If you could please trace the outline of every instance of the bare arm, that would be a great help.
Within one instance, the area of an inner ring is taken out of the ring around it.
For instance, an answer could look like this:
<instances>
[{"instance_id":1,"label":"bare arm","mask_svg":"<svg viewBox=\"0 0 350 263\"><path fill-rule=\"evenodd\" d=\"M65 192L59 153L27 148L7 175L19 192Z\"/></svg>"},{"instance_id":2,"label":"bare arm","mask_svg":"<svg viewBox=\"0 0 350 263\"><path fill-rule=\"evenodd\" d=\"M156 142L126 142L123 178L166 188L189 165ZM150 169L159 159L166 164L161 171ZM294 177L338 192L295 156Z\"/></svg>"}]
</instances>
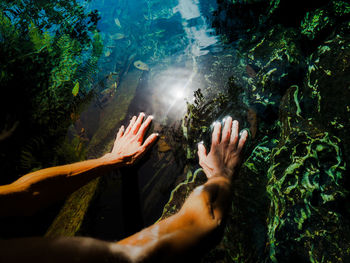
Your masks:
<instances>
[{"instance_id":1,"label":"bare arm","mask_svg":"<svg viewBox=\"0 0 350 263\"><path fill-rule=\"evenodd\" d=\"M119 242L120 245L126 245L139 248L139 257L141 260L155 262L169 262L173 261L178 262L179 258L187 257L204 248L206 244L202 240L207 240L213 232L220 226L224 216L231 201L232 177L237 166L240 160L240 154L247 137L247 131L243 132L242 136L238 143L238 122L234 121L229 117L226 121L221 135L221 127L220 123L216 123L212 137L211 151L208 155L203 144L199 145L198 152L200 163L209 180L203 185L196 188L187 199L180 211L176 214L149 227L138 233Z\"/></svg>"},{"instance_id":2,"label":"bare arm","mask_svg":"<svg viewBox=\"0 0 350 263\"><path fill-rule=\"evenodd\" d=\"M129 125L125 131L123 126L119 129L112 152L98 159L89 160L77 163L49 168L41 170L25 175L9 185L0 186L0 216L21 215L31 214L37 210L55 201L62 199L85 184L93 179L105 174L115 168L132 164L148 149L157 138L156 134L150 135L143 144L143 137L153 117L149 116L144 123L142 123L144 114L140 114L138 118L135 115L131 120Z\"/></svg>"},{"instance_id":3,"label":"bare arm","mask_svg":"<svg viewBox=\"0 0 350 263\"><path fill-rule=\"evenodd\" d=\"M178 213L147 228L136 234L117 243L111 243L89 238L57 238L53 239L35 238L19 239L0 241L0 262L60 262L178 262L194 254L204 248L206 244L207 239L220 225L230 203L232 179L233 173L239 162L240 153L247 137L247 133L243 133L238 145L238 125L236 121L232 126L232 119L228 118L225 123L221 141L220 137L221 126L217 123L214 129L211 150L207 156L204 145L199 145L199 156L200 162L209 180L203 185L195 189L188 198Z\"/></svg>"},{"instance_id":4,"label":"bare arm","mask_svg":"<svg viewBox=\"0 0 350 263\"><path fill-rule=\"evenodd\" d=\"M46 263L63 263L61 262L69 263L73 262L90 263L129 262L136 262L132 256L134 253L132 247L119 246L112 243L91 238L83 237L61 237L52 239L46 238L36 237L34 238L20 238L9 240L0 240L0 262L9 263L27 262Z\"/></svg>"}]
</instances>

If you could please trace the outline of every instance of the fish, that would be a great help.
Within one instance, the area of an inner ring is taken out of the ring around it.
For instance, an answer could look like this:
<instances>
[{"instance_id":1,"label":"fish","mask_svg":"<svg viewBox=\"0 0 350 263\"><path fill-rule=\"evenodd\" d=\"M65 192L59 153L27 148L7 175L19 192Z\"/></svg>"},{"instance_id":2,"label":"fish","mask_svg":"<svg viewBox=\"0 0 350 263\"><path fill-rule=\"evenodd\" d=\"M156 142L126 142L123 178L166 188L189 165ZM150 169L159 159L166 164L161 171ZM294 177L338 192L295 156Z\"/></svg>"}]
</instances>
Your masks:
<instances>
[{"instance_id":1,"label":"fish","mask_svg":"<svg viewBox=\"0 0 350 263\"><path fill-rule=\"evenodd\" d=\"M118 18L114 18L116 19L114 20L116 25L120 28L122 27Z\"/></svg>"},{"instance_id":2,"label":"fish","mask_svg":"<svg viewBox=\"0 0 350 263\"><path fill-rule=\"evenodd\" d=\"M246 72L249 77L254 78L255 78L257 74L256 69L255 70L253 65L249 65L249 63L246 67Z\"/></svg>"},{"instance_id":3,"label":"fish","mask_svg":"<svg viewBox=\"0 0 350 263\"><path fill-rule=\"evenodd\" d=\"M249 127L253 140L254 139L258 130L258 121L257 114L255 110L251 108L249 108L247 112L247 120L250 125L250 129Z\"/></svg>"},{"instance_id":4,"label":"fish","mask_svg":"<svg viewBox=\"0 0 350 263\"><path fill-rule=\"evenodd\" d=\"M73 96L77 96L77 95L79 92L79 82L76 82L76 83L73 88L72 91Z\"/></svg>"},{"instance_id":5,"label":"fish","mask_svg":"<svg viewBox=\"0 0 350 263\"><path fill-rule=\"evenodd\" d=\"M111 38L111 39L115 40L119 40L125 38L125 35L121 33L117 33L115 34L110 36Z\"/></svg>"},{"instance_id":6,"label":"fish","mask_svg":"<svg viewBox=\"0 0 350 263\"><path fill-rule=\"evenodd\" d=\"M145 71L149 71L149 66L145 63L139 60L134 62L134 66L138 69Z\"/></svg>"},{"instance_id":7,"label":"fish","mask_svg":"<svg viewBox=\"0 0 350 263\"><path fill-rule=\"evenodd\" d=\"M111 55L111 51L109 50L108 49L105 53L105 57L109 57Z\"/></svg>"},{"instance_id":8,"label":"fish","mask_svg":"<svg viewBox=\"0 0 350 263\"><path fill-rule=\"evenodd\" d=\"M166 143L165 139L166 138L162 136L159 140L158 143L158 151L161 152L166 152L171 150L171 146L168 146L170 145Z\"/></svg>"}]
</instances>

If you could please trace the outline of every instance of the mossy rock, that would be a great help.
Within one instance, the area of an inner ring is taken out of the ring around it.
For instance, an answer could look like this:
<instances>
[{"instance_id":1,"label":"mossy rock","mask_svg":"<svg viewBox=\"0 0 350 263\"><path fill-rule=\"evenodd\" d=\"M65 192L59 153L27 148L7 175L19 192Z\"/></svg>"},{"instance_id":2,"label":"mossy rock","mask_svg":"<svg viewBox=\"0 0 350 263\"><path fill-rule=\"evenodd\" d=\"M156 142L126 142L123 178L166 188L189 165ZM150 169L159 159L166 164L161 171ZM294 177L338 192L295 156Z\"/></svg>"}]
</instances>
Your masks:
<instances>
[{"instance_id":1,"label":"mossy rock","mask_svg":"<svg viewBox=\"0 0 350 263\"><path fill-rule=\"evenodd\" d=\"M293 262L297 260L304 262L347 262L349 255L350 230L347 215L341 210L342 204L349 193L345 187L346 163L343 157L341 147L342 142L339 138L320 128L313 118L304 119L299 111L299 100L298 87L291 87L283 98L280 109L281 135L279 146L272 150L271 165L268 171L268 183L265 191L270 195L271 203L268 221L268 242L269 260L273 262Z\"/></svg>"},{"instance_id":2,"label":"mossy rock","mask_svg":"<svg viewBox=\"0 0 350 263\"><path fill-rule=\"evenodd\" d=\"M277 113L279 102L281 97L289 86L294 84L298 84L297 77L302 71L304 60L299 43L299 37L297 31L293 29L287 29L280 26L275 26L274 28L270 29L262 40L248 51L248 63L254 67L257 74L251 78L248 83L249 87L249 95L248 99L251 105L255 105L260 108L273 107Z\"/></svg>"}]
</instances>

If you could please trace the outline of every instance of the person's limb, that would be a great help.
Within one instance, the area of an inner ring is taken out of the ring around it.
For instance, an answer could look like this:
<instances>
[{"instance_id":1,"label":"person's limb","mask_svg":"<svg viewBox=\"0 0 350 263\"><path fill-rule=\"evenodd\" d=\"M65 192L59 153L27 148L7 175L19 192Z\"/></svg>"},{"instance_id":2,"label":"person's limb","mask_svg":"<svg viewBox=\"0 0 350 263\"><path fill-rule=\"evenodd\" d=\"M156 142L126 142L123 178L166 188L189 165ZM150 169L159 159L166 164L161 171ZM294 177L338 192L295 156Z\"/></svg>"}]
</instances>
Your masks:
<instances>
[{"instance_id":1,"label":"person's limb","mask_svg":"<svg viewBox=\"0 0 350 263\"><path fill-rule=\"evenodd\" d=\"M121 246L113 243L86 237L60 237L51 239L49 238L34 237L32 238L21 238L5 240L0 240L0 262L9 263L27 262L46 263L69 263L73 262L90 263L125 262L138 262L137 257L138 254L135 247Z\"/></svg>"},{"instance_id":2,"label":"person's limb","mask_svg":"<svg viewBox=\"0 0 350 263\"><path fill-rule=\"evenodd\" d=\"M245 130L238 142L238 122L229 117L226 121L221 136L221 123L216 123L213 131L211 149L208 155L203 144L199 144L198 149L199 161L208 179L205 184L196 188L187 199L178 213L149 227L134 235L118 242L119 245L125 245L138 247L140 251L139 256L145 260L151 259L155 262L169 262L179 260L178 257L194 253L196 250L200 250L205 245L201 242L210 236L220 225L231 201L232 179L235 171L240 161L240 155L248 134Z\"/></svg>"},{"instance_id":3,"label":"person's limb","mask_svg":"<svg viewBox=\"0 0 350 263\"><path fill-rule=\"evenodd\" d=\"M0 216L21 215L31 214L42 207L47 205L55 201L62 199L85 184L93 179L110 171L115 168L135 163L156 140L158 134L152 134L143 142L144 135L152 119L151 115L143 122L144 113L141 113L138 117L134 116L131 120L129 125L125 131L123 126L119 129L112 152L107 154L100 158L41 170L25 175L9 185L0 186Z\"/></svg>"},{"instance_id":4,"label":"person's limb","mask_svg":"<svg viewBox=\"0 0 350 263\"><path fill-rule=\"evenodd\" d=\"M40 238L29 238L0 241L0 262L49 262L177 262L181 260L187 262L188 256L205 247L206 238L220 226L224 215L230 203L232 177L239 162L241 152L247 137L247 132L243 133L238 144L238 122L232 123L232 118L227 118L220 140L221 127L219 123L215 125L210 153L206 154L204 145L199 145L199 160L208 178L207 182L193 191L178 213L147 228L136 234L117 243L105 242L90 238L77 237L48 239Z\"/></svg>"}]
</instances>

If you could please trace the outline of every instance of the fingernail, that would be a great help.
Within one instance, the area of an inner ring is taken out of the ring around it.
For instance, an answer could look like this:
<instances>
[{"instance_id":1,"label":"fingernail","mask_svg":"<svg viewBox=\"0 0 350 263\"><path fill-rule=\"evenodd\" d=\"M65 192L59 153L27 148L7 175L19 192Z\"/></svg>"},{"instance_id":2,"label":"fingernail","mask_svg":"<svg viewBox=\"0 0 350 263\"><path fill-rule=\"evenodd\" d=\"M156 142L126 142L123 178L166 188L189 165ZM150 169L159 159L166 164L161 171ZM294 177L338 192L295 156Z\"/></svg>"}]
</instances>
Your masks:
<instances>
[{"instance_id":1,"label":"fingernail","mask_svg":"<svg viewBox=\"0 0 350 263\"><path fill-rule=\"evenodd\" d=\"M156 136L159 136L159 133L155 133Z\"/></svg>"},{"instance_id":2,"label":"fingernail","mask_svg":"<svg viewBox=\"0 0 350 263\"><path fill-rule=\"evenodd\" d=\"M142 112L140 113L140 117L141 115L144 116L145 114L146 113Z\"/></svg>"},{"instance_id":3,"label":"fingernail","mask_svg":"<svg viewBox=\"0 0 350 263\"><path fill-rule=\"evenodd\" d=\"M241 131L239 135L240 137L244 137L242 136L247 137L248 135L248 131L245 129Z\"/></svg>"},{"instance_id":4,"label":"fingernail","mask_svg":"<svg viewBox=\"0 0 350 263\"><path fill-rule=\"evenodd\" d=\"M155 117L153 115L149 115L149 118L153 119Z\"/></svg>"},{"instance_id":5,"label":"fingernail","mask_svg":"<svg viewBox=\"0 0 350 263\"><path fill-rule=\"evenodd\" d=\"M202 141L198 142L198 144L205 144L203 143L205 142Z\"/></svg>"}]
</instances>

